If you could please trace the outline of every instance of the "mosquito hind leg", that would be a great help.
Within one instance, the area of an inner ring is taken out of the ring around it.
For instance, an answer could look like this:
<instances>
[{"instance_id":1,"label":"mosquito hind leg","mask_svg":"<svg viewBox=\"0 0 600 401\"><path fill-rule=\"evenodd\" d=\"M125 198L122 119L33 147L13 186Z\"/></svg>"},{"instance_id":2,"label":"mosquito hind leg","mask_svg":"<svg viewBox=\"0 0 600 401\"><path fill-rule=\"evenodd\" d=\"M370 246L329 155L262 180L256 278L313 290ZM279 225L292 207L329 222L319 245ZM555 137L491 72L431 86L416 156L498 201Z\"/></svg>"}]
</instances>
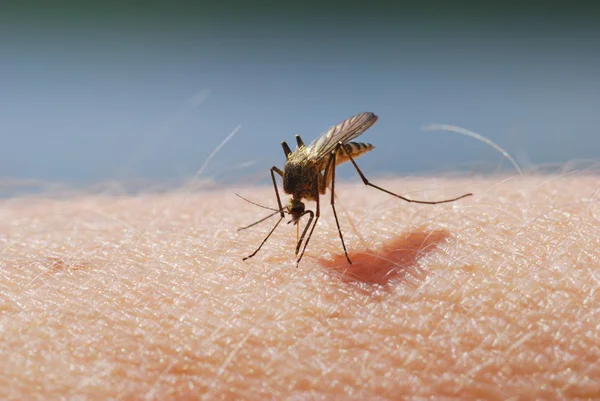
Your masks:
<instances>
[{"instance_id":1,"label":"mosquito hind leg","mask_svg":"<svg viewBox=\"0 0 600 401\"><path fill-rule=\"evenodd\" d=\"M368 180L362 172L352 156L348 150L344 147L342 143L337 144L345 153L355 168L361 179L365 185L370 186L381 191L410 203L428 204L432 205L453 202L466 197L474 195L472 193L468 193L455 198L438 201L423 201L410 199L394 193L390 191L369 182Z\"/></svg>"},{"instance_id":2,"label":"mosquito hind leg","mask_svg":"<svg viewBox=\"0 0 600 401\"><path fill-rule=\"evenodd\" d=\"M340 147L344 147L340 142L331 154L327 167L324 172L324 176L328 177L330 170L331 172L331 198L330 203L333 211L336 224L338 232L347 261L352 265L352 262L348 254L339 222L335 206L335 180L336 160L336 156L338 151Z\"/></svg>"}]
</instances>

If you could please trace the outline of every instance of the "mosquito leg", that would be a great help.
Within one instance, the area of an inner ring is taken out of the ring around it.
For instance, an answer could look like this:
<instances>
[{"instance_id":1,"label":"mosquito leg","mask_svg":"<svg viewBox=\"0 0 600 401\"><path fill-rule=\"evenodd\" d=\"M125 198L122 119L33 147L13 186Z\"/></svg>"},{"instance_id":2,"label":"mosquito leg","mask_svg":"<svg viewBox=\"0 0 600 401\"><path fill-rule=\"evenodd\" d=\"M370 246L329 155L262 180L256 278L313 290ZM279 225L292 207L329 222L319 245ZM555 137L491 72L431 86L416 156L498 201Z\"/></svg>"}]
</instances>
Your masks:
<instances>
[{"instance_id":1,"label":"mosquito leg","mask_svg":"<svg viewBox=\"0 0 600 401\"><path fill-rule=\"evenodd\" d=\"M283 219L283 217L281 217L278 221L273 228L265 238L256 250L251 254L246 257L243 258L243 262L244 261L248 259L251 258L256 255L269 238Z\"/></svg>"},{"instance_id":2,"label":"mosquito leg","mask_svg":"<svg viewBox=\"0 0 600 401\"><path fill-rule=\"evenodd\" d=\"M273 166L270 171L272 178L273 183L279 209L278 211L280 214L280 218L273 228L265 238L256 250L251 254L243 259L244 261L254 256L259 251L269 238L283 219L285 217L281 202L280 196L278 190L275 174L276 173L283 177L283 172L275 166ZM271 215L256 222L246 227L242 228L243 229L250 227L263 221L275 214L271 214Z\"/></svg>"},{"instance_id":3,"label":"mosquito leg","mask_svg":"<svg viewBox=\"0 0 600 401\"><path fill-rule=\"evenodd\" d=\"M329 171L327 170L331 169L331 198L330 202L334 215L339 235L347 261L352 264L347 251L340 226L335 206L335 181L336 159L336 155L340 147L344 146L339 143L336 148L331 154L330 161L327 168L325 169L324 176L328 178Z\"/></svg>"},{"instance_id":4,"label":"mosquito leg","mask_svg":"<svg viewBox=\"0 0 600 401\"><path fill-rule=\"evenodd\" d=\"M281 170L274 166L273 166L271 170L272 181L273 181L276 197L278 203L279 209L277 210L262 206L251 201L239 195L238 196L243 199L251 203L256 205L268 209L273 210L275 212L253 223L243 227L239 228L238 231L244 230L254 226L268 219L278 213L279 213L282 219L284 216L284 211L283 211L274 173L275 172L282 176Z\"/></svg>"},{"instance_id":5,"label":"mosquito leg","mask_svg":"<svg viewBox=\"0 0 600 401\"><path fill-rule=\"evenodd\" d=\"M313 219L314 215L313 211L308 210L303 213L301 217L306 214L310 214L311 216L302 233L299 240L297 240L297 244L295 254L298 255L304 239ZM321 181L318 175L315 181L315 186L314 190L316 195L317 203L317 213L316 217L319 218L320 214L319 194L318 189L321 185ZM296 223L296 224L298 228L298 223ZM306 248L306 244L305 246L304 248ZM311 232L312 235L312 229ZM310 239L310 234L309 237Z\"/></svg>"},{"instance_id":6,"label":"mosquito leg","mask_svg":"<svg viewBox=\"0 0 600 401\"><path fill-rule=\"evenodd\" d=\"M284 140L281 144L287 161L287 158L288 160L289 156L292 152L288 145Z\"/></svg>"},{"instance_id":7,"label":"mosquito leg","mask_svg":"<svg viewBox=\"0 0 600 401\"><path fill-rule=\"evenodd\" d=\"M273 166L270 171L275 192L280 213L281 218L284 218L284 214L282 205L280 197L278 190L277 184L274 173L280 174L278 175L283 178L283 173L278 167L274 166Z\"/></svg>"},{"instance_id":8,"label":"mosquito leg","mask_svg":"<svg viewBox=\"0 0 600 401\"><path fill-rule=\"evenodd\" d=\"M308 230L309 229L314 218L314 214L315 213L310 210L306 210L302 215L303 216L310 213L310 217L301 235L299 240L297 240L297 244L295 252L296 256L298 253L305 237ZM298 223L297 226L298 228Z\"/></svg>"},{"instance_id":9,"label":"mosquito leg","mask_svg":"<svg viewBox=\"0 0 600 401\"><path fill-rule=\"evenodd\" d=\"M296 267L298 267L301 260L306 249L313 232L316 226L317 222L319 218L319 214L318 205L317 208L317 213L314 217L314 222L302 249L301 253L296 262ZM311 216L307 225L299 242L298 246L298 250L299 248L304 236L309 227L310 222L313 220L313 214L311 210L310 212Z\"/></svg>"},{"instance_id":10,"label":"mosquito leg","mask_svg":"<svg viewBox=\"0 0 600 401\"><path fill-rule=\"evenodd\" d=\"M305 242L299 257L296 263L296 267L298 267L299 263L302 258L305 251L307 247L313 232L319 219L320 215L320 198L318 190L319 188L319 179L320 175L318 173L315 180L315 189L314 189L316 196L315 200L316 202L316 209L314 222L309 233L307 238ZM308 228L309 224L308 223L302 235L298 244L297 249L300 249L300 244L304 237L305 232ZM311 218L309 221L313 219L311 214Z\"/></svg>"},{"instance_id":11,"label":"mosquito leg","mask_svg":"<svg viewBox=\"0 0 600 401\"><path fill-rule=\"evenodd\" d=\"M386 193L410 203L428 204L432 205L452 202L473 195L472 193L468 193L455 198L438 201L423 201L410 199L394 193L378 186L369 182L368 180L362 172L348 150L344 147L342 143L337 144L345 153L349 159L352 163L360 177L365 185L370 186Z\"/></svg>"}]
</instances>

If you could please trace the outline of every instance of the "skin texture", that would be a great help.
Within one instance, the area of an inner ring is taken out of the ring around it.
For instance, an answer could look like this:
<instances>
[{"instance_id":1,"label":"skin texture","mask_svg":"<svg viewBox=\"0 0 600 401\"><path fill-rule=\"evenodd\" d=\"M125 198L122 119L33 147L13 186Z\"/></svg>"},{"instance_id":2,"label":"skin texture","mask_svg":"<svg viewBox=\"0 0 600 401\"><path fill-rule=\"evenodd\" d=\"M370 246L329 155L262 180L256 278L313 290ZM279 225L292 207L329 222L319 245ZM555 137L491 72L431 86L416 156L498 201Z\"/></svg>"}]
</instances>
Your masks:
<instances>
[{"instance_id":1,"label":"skin texture","mask_svg":"<svg viewBox=\"0 0 600 401\"><path fill-rule=\"evenodd\" d=\"M359 183L336 183L338 212L353 266L346 263L327 197L323 198L322 217L299 268L294 267L295 227L283 223L255 258L242 262L260 243L277 218L243 232L235 231L269 213L236 197L233 192L274 207L273 187L222 189L191 193L184 191L133 196L70 195L61 197L17 197L0 202L0 238L2 245L0 292L0 399L56 399L66 397L137 399L353 399L387 400L429 397L453 399L586 399L600 396L600 179L589 175L549 176L372 180L385 188L416 199L437 200L473 191L474 197L438 206L408 204Z\"/></svg>"}]
</instances>

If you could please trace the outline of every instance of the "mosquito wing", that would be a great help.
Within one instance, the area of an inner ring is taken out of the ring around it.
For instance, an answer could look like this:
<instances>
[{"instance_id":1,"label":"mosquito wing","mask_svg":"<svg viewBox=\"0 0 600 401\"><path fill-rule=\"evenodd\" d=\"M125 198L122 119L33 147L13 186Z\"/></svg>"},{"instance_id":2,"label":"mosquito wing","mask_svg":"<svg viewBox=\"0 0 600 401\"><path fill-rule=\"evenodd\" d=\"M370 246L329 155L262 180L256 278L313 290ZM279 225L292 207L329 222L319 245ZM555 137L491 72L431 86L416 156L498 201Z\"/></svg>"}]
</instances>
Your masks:
<instances>
[{"instance_id":1,"label":"mosquito wing","mask_svg":"<svg viewBox=\"0 0 600 401\"><path fill-rule=\"evenodd\" d=\"M325 132L308 146L308 156L313 159L319 159L329 154L339 142L346 143L359 136L374 124L378 118L373 112L364 112L349 118Z\"/></svg>"}]
</instances>

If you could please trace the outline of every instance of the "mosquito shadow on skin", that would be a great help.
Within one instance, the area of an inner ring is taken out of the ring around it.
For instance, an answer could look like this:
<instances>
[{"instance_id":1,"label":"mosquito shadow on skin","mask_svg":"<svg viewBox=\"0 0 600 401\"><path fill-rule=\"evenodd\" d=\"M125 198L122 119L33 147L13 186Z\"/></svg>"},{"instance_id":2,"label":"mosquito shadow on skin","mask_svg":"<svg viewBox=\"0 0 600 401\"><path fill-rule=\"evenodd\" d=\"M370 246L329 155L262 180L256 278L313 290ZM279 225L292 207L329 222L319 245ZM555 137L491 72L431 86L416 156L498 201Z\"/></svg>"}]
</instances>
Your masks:
<instances>
[{"instance_id":1,"label":"mosquito shadow on skin","mask_svg":"<svg viewBox=\"0 0 600 401\"><path fill-rule=\"evenodd\" d=\"M438 245L450 237L450 232L446 230L419 230L394 237L378 249L371 250L348 252L353 264L349 265L343 252L335 255L332 260L319 259L320 263L345 282L352 282L385 285L391 280L404 277L411 269L415 267L418 260L436 249Z\"/></svg>"}]
</instances>

